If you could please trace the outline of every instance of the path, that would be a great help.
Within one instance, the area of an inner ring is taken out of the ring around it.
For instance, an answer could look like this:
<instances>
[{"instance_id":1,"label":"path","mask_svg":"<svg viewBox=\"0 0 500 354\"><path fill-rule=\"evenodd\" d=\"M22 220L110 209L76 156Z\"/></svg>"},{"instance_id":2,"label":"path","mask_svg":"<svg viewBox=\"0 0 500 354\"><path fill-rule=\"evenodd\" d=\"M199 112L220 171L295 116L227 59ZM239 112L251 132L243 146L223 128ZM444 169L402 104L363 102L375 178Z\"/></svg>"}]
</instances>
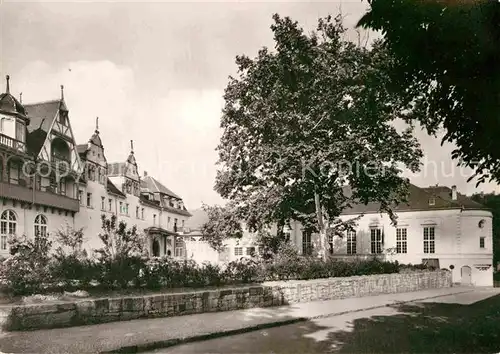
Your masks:
<instances>
[{"instance_id":1,"label":"path","mask_svg":"<svg viewBox=\"0 0 500 354\"><path fill-rule=\"evenodd\" d=\"M490 291L478 291L411 303L400 306L386 307L308 321L295 324L183 345L149 352L159 354L246 353L251 354L336 353L500 353L500 300L499 291L495 289Z\"/></svg>"}]
</instances>

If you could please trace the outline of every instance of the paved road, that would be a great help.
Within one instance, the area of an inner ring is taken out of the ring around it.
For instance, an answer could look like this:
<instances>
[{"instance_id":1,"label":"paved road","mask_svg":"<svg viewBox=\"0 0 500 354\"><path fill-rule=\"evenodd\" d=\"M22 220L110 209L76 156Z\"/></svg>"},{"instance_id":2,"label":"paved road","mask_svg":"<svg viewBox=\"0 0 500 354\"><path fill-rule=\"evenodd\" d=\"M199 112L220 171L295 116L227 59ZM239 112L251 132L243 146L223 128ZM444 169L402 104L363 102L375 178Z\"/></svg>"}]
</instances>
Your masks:
<instances>
[{"instance_id":1,"label":"paved road","mask_svg":"<svg viewBox=\"0 0 500 354\"><path fill-rule=\"evenodd\" d=\"M485 289L469 293L456 295L388 308L389 307L322 319L234 336L178 346L156 351L151 353L185 354L190 353L302 353L452 353L500 353L500 297L498 289Z\"/></svg>"}]
</instances>

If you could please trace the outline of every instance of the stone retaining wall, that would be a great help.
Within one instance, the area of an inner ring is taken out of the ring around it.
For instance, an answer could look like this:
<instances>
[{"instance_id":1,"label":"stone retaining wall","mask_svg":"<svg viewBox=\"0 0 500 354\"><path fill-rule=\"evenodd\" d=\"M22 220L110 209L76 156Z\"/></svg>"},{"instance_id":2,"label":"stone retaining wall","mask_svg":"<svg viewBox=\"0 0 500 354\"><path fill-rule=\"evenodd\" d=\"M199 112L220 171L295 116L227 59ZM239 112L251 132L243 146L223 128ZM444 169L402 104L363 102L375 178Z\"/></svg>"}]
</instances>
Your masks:
<instances>
[{"instance_id":1,"label":"stone retaining wall","mask_svg":"<svg viewBox=\"0 0 500 354\"><path fill-rule=\"evenodd\" d=\"M150 295L146 296L80 300L73 302L0 307L2 330L23 330L75 326L144 318L175 316L207 312L225 311L258 307L280 306L293 303L366 296L379 294L408 292L434 288L452 287L452 280L450 271L441 270L433 272L408 273L321 279L304 281L272 282L238 288L223 288L214 290Z\"/></svg>"}]
</instances>

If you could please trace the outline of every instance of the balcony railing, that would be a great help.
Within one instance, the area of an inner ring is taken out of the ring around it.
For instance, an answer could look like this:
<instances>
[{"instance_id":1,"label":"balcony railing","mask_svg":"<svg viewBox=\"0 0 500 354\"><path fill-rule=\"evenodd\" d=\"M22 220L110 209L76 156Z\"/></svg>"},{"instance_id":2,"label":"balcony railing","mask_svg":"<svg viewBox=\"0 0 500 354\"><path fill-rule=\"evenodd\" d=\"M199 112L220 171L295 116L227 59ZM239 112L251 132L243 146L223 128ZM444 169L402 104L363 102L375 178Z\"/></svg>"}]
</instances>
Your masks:
<instances>
[{"instance_id":1,"label":"balcony railing","mask_svg":"<svg viewBox=\"0 0 500 354\"><path fill-rule=\"evenodd\" d=\"M24 153L26 152L26 144L23 142L3 134L0 134L0 145L2 145L10 148L16 151L18 151Z\"/></svg>"},{"instance_id":2,"label":"balcony railing","mask_svg":"<svg viewBox=\"0 0 500 354\"><path fill-rule=\"evenodd\" d=\"M11 184L4 182L0 182L0 196L2 197L30 203L34 203L45 206L58 208L70 211L77 212L79 211L79 203L78 199L74 199L69 197L51 192L50 189L43 190L39 190L17 184Z\"/></svg>"}]
</instances>

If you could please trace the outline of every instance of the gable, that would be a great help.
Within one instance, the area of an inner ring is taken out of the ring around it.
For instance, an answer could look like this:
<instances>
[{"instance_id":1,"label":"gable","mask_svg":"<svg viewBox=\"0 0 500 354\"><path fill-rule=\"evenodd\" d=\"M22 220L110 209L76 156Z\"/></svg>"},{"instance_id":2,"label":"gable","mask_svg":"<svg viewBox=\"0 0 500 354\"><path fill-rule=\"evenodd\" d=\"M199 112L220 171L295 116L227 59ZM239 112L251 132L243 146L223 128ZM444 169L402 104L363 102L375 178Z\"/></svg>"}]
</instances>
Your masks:
<instances>
[{"instance_id":1,"label":"gable","mask_svg":"<svg viewBox=\"0 0 500 354\"><path fill-rule=\"evenodd\" d=\"M83 173L83 165L80 159L70 120L68 115L67 117L67 112L59 110L59 105L57 105L57 111L54 118L52 119L52 123L46 132L46 138L37 156L37 158L47 161L51 161L52 144L54 140L59 139L63 141L67 144L70 154L71 166L72 170L78 173ZM63 112L65 119L64 125L60 120L60 113Z\"/></svg>"},{"instance_id":2,"label":"gable","mask_svg":"<svg viewBox=\"0 0 500 354\"><path fill-rule=\"evenodd\" d=\"M105 157L104 150L101 139L100 138L98 132L94 133L86 147L85 154L85 159L94 163L106 169L108 165Z\"/></svg>"},{"instance_id":3,"label":"gable","mask_svg":"<svg viewBox=\"0 0 500 354\"><path fill-rule=\"evenodd\" d=\"M126 160L125 165L124 176L137 182L138 181L140 180L140 177L138 173L138 168L134 154L133 155L133 151Z\"/></svg>"}]
</instances>

